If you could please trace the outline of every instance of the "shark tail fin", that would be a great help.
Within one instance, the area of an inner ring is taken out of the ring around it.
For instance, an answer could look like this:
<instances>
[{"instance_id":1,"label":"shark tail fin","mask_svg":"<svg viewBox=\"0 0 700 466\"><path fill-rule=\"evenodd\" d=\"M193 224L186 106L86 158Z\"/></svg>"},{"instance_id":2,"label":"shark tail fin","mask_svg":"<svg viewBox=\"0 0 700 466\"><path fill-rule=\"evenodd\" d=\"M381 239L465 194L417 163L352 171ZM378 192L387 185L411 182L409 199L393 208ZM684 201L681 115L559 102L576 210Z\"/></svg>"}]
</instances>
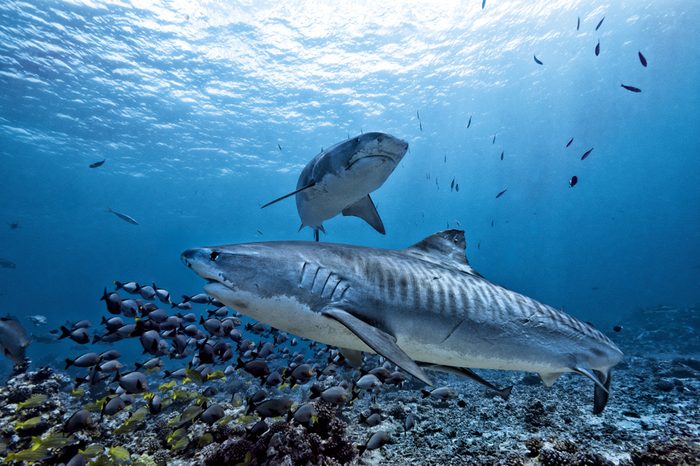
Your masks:
<instances>
[{"instance_id":1,"label":"shark tail fin","mask_svg":"<svg viewBox=\"0 0 700 466\"><path fill-rule=\"evenodd\" d=\"M364 220L377 231L381 234L386 234L385 229L382 221L369 194L342 210L342 214L345 216L354 216Z\"/></svg>"},{"instance_id":2,"label":"shark tail fin","mask_svg":"<svg viewBox=\"0 0 700 466\"><path fill-rule=\"evenodd\" d=\"M594 373L602 383L603 387L601 388L597 383L594 388L594 403L593 414L600 414L604 409L607 403L609 396L609 390L611 382L611 372L604 373L600 371L594 370Z\"/></svg>"},{"instance_id":3,"label":"shark tail fin","mask_svg":"<svg viewBox=\"0 0 700 466\"><path fill-rule=\"evenodd\" d=\"M304 186L300 188L299 188L292 192L275 199L261 206L261 209L265 208L273 204L292 196L300 192L312 187L316 185L315 181L311 181L311 182Z\"/></svg>"}]
</instances>

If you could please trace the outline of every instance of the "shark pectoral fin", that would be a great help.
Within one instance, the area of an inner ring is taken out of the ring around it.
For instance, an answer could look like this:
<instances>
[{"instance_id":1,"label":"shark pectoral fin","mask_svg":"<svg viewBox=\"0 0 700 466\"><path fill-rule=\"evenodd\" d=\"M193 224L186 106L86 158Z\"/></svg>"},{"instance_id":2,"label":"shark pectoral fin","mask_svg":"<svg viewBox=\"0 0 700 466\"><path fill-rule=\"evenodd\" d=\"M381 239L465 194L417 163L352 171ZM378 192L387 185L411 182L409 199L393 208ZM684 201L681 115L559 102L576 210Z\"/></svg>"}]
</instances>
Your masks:
<instances>
[{"instance_id":1,"label":"shark pectoral fin","mask_svg":"<svg viewBox=\"0 0 700 466\"><path fill-rule=\"evenodd\" d=\"M261 206L261 209L285 199L294 195L298 193L314 186L315 186L316 182L315 181L311 181L311 182L304 186L292 192L275 199Z\"/></svg>"},{"instance_id":2,"label":"shark pectoral fin","mask_svg":"<svg viewBox=\"0 0 700 466\"><path fill-rule=\"evenodd\" d=\"M594 390L594 403L593 414L600 414L604 409L607 403L609 396L609 390L611 382L611 374L609 370L607 374L600 371L594 370L593 372L602 383L604 387L601 387L597 384L595 385Z\"/></svg>"},{"instance_id":3,"label":"shark pectoral fin","mask_svg":"<svg viewBox=\"0 0 700 466\"><path fill-rule=\"evenodd\" d=\"M377 231L382 234L385 234L385 229L382 221L370 196L368 195L358 201L342 210L342 214L345 216L355 216L364 220Z\"/></svg>"},{"instance_id":4,"label":"shark pectoral fin","mask_svg":"<svg viewBox=\"0 0 700 466\"><path fill-rule=\"evenodd\" d=\"M539 375L545 386L550 387L562 373L560 372L553 372L551 373L539 373Z\"/></svg>"},{"instance_id":5,"label":"shark pectoral fin","mask_svg":"<svg viewBox=\"0 0 700 466\"><path fill-rule=\"evenodd\" d=\"M336 307L326 307L321 312L321 314L337 321L342 324L373 350L413 376L427 384L432 385L430 378L424 372L395 342L395 338L383 331L366 323L344 310Z\"/></svg>"},{"instance_id":6,"label":"shark pectoral fin","mask_svg":"<svg viewBox=\"0 0 700 466\"><path fill-rule=\"evenodd\" d=\"M340 348L340 352L343 357L349 362L352 367L357 368L362 367L363 362L362 353L361 351L344 348Z\"/></svg>"}]
</instances>

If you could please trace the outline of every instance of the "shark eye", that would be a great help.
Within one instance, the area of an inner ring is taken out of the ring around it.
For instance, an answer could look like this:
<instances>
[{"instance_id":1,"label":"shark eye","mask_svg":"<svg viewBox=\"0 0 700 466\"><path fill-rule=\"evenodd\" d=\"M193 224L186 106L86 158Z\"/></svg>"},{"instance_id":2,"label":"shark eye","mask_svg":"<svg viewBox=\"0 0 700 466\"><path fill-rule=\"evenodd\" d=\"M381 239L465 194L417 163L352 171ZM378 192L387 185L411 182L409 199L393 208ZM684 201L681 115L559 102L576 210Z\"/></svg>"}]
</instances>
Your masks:
<instances>
[{"instance_id":1,"label":"shark eye","mask_svg":"<svg viewBox=\"0 0 700 466\"><path fill-rule=\"evenodd\" d=\"M210 255L210 259L211 261L215 261L219 255L219 253L215 251L212 251Z\"/></svg>"}]
</instances>

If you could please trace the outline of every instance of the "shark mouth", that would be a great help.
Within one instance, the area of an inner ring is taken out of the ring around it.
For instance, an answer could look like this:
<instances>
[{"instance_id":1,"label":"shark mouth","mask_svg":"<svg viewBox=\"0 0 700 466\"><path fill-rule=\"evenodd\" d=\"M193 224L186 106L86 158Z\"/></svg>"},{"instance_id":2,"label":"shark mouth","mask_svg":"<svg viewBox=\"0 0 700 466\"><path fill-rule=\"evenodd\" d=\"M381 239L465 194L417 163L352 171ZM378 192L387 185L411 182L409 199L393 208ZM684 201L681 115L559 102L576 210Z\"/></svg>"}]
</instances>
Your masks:
<instances>
[{"instance_id":1,"label":"shark mouth","mask_svg":"<svg viewBox=\"0 0 700 466\"><path fill-rule=\"evenodd\" d=\"M391 156L383 154L371 154L359 158L348 163L344 169L349 170L353 165L362 160L370 158L383 158L387 159L391 162L393 162L393 158Z\"/></svg>"}]
</instances>

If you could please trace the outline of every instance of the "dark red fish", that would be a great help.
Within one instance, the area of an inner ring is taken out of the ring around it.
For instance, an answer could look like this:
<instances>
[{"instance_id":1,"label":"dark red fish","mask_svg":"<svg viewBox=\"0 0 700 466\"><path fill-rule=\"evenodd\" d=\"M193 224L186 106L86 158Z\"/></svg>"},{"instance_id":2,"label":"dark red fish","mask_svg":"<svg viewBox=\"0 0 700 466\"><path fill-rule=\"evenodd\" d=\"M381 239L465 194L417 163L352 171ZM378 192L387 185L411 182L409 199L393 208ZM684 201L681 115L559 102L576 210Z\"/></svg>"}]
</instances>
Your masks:
<instances>
[{"instance_id":1,"label":"dark red fish","mask_svg":"<svg viewBox=\"0 0 700 466\"><path fill-rule=\"evenodd\" d=\"M639 93L642 92L641 89L638 88L633 86L622 84L620 86L627 90L635 93Z\"/></svg>"},{"instance_id":2,"label":"dark red fish","mask_svg":"<svg viewBox=\"0 0 700 466\"><path fill-rule=\"evenodd\" d=\"M581 160L583 160L587 158L593 150L593 148L591 148L585 152L581 157Z\"/></svg>"},{"instance_id":3,"label":"dark red fish","mask_svg":"<svg viewBox=\"0 0 700 466\"><path fill-rule=\"evenodd\" d=\"M503 190L496 195L496 198L498 198L502 196L507 190L507 188Z\"/></svg>"},{"instance_id":4,"label":"dark red fish","mask_svg":"<svg viewBox=\"0 0 700 466\"><path fill-rule=\"evenodd\" d=\"M573 136L568 142L565 147L566 148L568 148L572 143L574 139Z\"/></svg>"},{"instance_id":5,"label":"dark red fish","mask_svg":"<svg viewBox=\"0 0 700 466\"><path fill-rule=\"evenodd\" d=\"M647 67L647 61L644 55L639 50L638 55L639 59L643 67Z\"/></svg>"},{"instance_id":6,"label":"dark red fish","mask_svg":"<svg viewBox=\"0 0 700 466\"><path fill-rule=\"evenodd\" d=\"M573 175L575 176L572 176L569 182L570 187L574 187L577 184L578 180L577 176Z\"/></svg>"},{"instance_id":7,"label":"dark red fish","mask_svg":"<svg viewBox=\"0 0 700 466\"><path fill-rule=\"evenodd\" d=\"M535 62L540 65L543 65L543 62L536 57L536 55L533 55L534 59Z\"/></svg>"}]
</instances>

